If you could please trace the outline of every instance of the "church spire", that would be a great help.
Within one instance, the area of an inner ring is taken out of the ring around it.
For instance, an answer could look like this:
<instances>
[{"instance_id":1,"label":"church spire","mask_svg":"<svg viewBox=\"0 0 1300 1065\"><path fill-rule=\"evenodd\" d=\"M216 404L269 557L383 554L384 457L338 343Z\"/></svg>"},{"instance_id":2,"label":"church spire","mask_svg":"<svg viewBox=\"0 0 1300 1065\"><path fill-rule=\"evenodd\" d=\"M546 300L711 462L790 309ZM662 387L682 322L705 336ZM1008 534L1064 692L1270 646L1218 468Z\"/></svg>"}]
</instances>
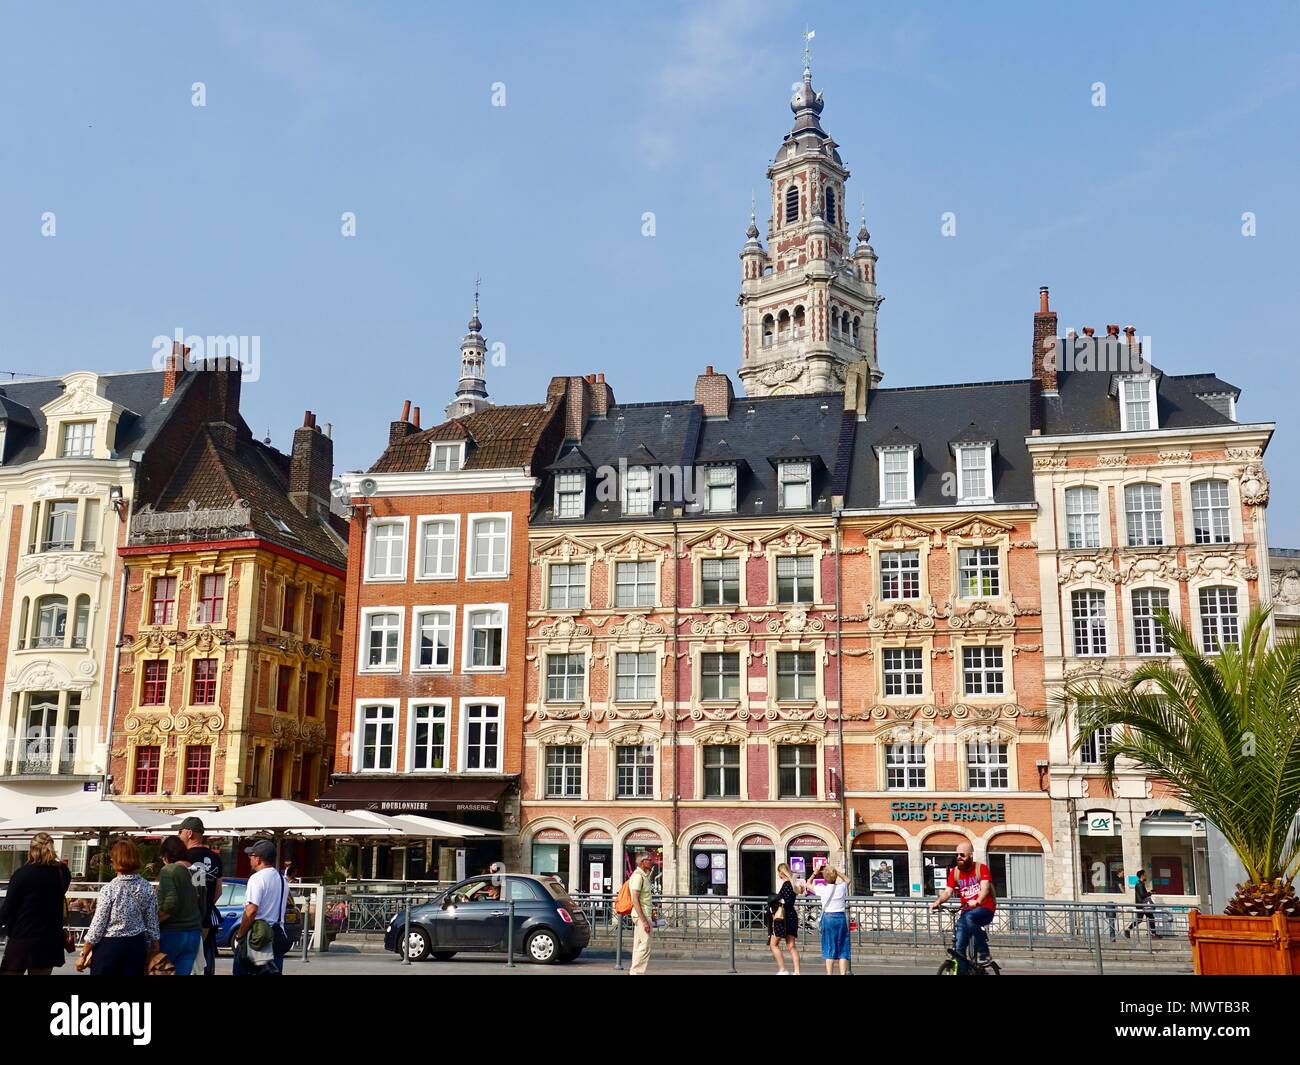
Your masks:
<instances>
[{"instance_id":1,"label":"church spire","mask_svg":"<svg viewBox=\"0 0 1300 1065\"><path fill-rule=\"evenodd\" d=\"M445 409L445 416L449 419L474 413L493 405L489 402L485 378L486 342L481 332L482 324L479 318L479 299L480 279L476 274L472 317L468 323L468 331L461 343L461 361L460 376L455 396Z\"/></svg>"}]
</instances>

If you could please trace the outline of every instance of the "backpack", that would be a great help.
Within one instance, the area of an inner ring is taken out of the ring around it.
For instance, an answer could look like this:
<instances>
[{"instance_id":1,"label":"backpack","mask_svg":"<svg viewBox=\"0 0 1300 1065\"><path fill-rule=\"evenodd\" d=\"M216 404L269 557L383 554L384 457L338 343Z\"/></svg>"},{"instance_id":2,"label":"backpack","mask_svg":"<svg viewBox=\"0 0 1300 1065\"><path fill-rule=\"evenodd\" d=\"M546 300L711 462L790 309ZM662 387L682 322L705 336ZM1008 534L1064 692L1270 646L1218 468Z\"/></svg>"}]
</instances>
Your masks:
<instances>
[{"instance_id":1,"label":"backpack","mask_svg":"<svg viewBox=\"0 0 1300 1065\"><path fill-rule=\"evenodd\" d=\"M633 898L629 879L623 882L614 904L614 911L617 915L624 916L631 914L633 911Z\"/></svg>"}]
</instances>

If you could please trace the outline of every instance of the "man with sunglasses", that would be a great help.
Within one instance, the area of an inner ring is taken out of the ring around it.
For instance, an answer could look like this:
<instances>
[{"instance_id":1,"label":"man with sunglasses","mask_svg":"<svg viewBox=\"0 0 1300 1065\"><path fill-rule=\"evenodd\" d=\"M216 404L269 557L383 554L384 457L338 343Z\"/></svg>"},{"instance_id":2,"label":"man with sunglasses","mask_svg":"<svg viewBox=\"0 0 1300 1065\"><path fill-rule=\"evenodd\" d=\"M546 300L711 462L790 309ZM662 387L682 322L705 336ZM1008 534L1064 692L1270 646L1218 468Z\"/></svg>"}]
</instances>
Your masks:
<instances>
[{"instance_id":1,"label":"man with sunglasses","mask_svg":"<svg viewBox=\"0 0 1300 1065\"><path fill-rule=\"evenodd\" d=\"M966 972L966 952L969 939L974 938L977 958L982 963L990 959L986 928L992 922L996 906L990 871L986 865L974 862L972 845L967 841L957 845L955 852L956 863L948 872L947 885L932 905L931 910L938 910L955 892L959 894L961 913L957 920L955 949L958 955L959 975Z\"/></svg>"}]
</instances>

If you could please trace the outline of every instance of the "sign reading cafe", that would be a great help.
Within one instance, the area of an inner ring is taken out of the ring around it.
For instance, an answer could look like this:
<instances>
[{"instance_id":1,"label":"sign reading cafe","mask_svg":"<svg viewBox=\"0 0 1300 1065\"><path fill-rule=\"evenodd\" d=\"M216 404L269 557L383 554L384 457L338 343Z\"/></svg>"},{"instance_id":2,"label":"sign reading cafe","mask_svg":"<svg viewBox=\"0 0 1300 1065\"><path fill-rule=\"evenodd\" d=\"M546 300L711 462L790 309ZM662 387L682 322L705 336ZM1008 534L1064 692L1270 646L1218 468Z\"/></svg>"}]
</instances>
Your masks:
<instances>
[{"instance_id":1,"label":"sign reading cafe","mask_svg":"<svg viewBox=\"0 0 1300 1065\"><path fill-rule=\"evenodd\" d=\"M970 822L1005 822L1005 807L1003 802L980 802L937 800L933 801L894 801L890 803L890 820L895 821Z\"/></svg>"}]
</instances>

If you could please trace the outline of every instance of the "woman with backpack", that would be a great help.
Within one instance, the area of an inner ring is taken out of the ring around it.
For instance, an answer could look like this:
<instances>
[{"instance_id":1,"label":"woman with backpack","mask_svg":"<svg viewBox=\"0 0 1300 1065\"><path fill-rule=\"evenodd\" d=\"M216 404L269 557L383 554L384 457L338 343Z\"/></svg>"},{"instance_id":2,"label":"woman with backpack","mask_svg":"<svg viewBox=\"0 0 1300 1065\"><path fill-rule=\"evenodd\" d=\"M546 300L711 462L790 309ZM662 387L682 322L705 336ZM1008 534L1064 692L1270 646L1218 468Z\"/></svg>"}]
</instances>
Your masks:
<instances>
[{"instance_id":1,"label":"woman with backpack","mask_svg":"<svg viewBox=\"0 0 1300 1065\"><path fill-rule=\"evenodd\" d=\"M788 947L794 975L800 975L800 959L797 946L798 920L796 909L796 894L804 894L805 888L801 882L796 888L792 871L788 864L782 862L778 867L779 886L776 894L770 898L768 907L769 925L769 947L778 966L777 975L789 975L781 945Z\"/></svg>"},{"instance_id":2,"label":"woman with backpack","mask_svg":"<svg viewBox=\"0 0 1300 1065\"><path fill-rule=\"evenodd\" d=\"M202 912L199 899L191 874L187 848L178 836L172 835L162 841L160 852L166 864L160 872L158 886L158 917L161 931L160 948L175 967L176 975L191 976L194 962L201 944Z\"/></svg>"}]
</instances>

